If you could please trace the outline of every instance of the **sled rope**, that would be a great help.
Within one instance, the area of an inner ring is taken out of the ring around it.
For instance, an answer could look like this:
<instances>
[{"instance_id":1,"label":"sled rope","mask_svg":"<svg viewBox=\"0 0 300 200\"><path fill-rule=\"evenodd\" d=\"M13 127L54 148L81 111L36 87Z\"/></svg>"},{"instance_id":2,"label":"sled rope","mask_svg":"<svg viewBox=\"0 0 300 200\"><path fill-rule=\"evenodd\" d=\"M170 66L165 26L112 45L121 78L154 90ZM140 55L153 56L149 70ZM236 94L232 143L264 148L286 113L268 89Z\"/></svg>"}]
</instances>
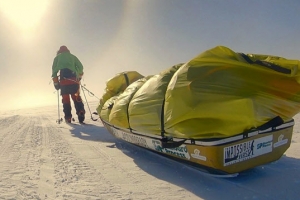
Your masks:
<instances>
[{"instance_id":1,"label":"sled rope","mask_svg":"<svg viewBox=\"0 0 300 200\"><path fill-rule=\"evenodd\" d=\"M80 83L76 81L68 78L62 77L65 79L71 81L80 85L81 87L82 88L87 91L90 95L91 96L92 96L98 99L99 100L101 99L99 98L95 95L93 94L95 93L93 93L85 87L85 85L80 84L82 83L78 84Z\"/></svg>"},{"instance_id":2,"label":"sled rope","mask_svg":"<svg viewBox=\"0 0 300 200\"><path fill-rule=\"evenodd\" d=\"M85 100L87 104L89 111L91 115L91 119L94 121L97 121L99 119L94 119L92 115L92 113L89 106L85 93L82 87L80 88L82 89L85 99Z\"/></svg>"}]
</instances>

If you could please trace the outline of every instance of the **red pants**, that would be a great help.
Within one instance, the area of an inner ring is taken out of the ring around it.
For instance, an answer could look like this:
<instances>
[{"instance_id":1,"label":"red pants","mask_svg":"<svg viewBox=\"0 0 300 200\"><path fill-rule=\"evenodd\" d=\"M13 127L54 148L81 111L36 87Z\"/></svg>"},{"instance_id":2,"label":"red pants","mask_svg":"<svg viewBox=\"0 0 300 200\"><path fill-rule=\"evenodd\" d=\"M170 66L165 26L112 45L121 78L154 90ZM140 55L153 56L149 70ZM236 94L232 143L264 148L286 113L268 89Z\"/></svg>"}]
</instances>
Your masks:
<instances>
[{"instance_id":1,"label":"red pants","mask_svg":"<svg viewBox=\"0 0 300 200\"><path fill-rule=\"evenodd\" d=\"M71 106L70 97L71 95L72 100L73 100L76 111L76 113L79 117L80 115L82 120L82 115L83 117L85 113L84 106L84 105L80 96L79 93L74 93L76 94L66 94L62 95L63 110L65 115L65 118L68 119L72 118L71 110Z\"/></svg>"},{"instance_id":2,"label":"red pants","mask_svg":"<svg viewBox=\"0 0 300 200\"><path fill-rule=\"evenodd\" d=\"M76 94L66 94L62 95L62 103L65 104L70 104L70 95L75 105L75 102L82 102L82 100L79 94L75 93Z\"/></svg>"}]
</instances>

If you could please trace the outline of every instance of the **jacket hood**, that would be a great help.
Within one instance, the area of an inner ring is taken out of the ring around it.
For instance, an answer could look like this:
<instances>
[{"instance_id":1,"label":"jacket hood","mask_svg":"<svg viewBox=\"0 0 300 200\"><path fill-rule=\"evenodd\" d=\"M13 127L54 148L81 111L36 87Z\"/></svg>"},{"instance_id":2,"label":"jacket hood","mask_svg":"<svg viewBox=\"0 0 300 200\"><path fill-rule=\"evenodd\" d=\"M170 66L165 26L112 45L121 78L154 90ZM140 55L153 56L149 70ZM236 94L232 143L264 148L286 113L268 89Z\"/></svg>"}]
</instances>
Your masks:
<instances>
[{"instance_id":1,"label":"jacket hood","mask_svg":"<svg viewBox=\"0 0 300 200\"><path fill-rule=\"evenodd\" d=\"M57 52L57 54L65 52L70 52L70 50L65 46L61 46Z\"/></svg>"}]
</instances>

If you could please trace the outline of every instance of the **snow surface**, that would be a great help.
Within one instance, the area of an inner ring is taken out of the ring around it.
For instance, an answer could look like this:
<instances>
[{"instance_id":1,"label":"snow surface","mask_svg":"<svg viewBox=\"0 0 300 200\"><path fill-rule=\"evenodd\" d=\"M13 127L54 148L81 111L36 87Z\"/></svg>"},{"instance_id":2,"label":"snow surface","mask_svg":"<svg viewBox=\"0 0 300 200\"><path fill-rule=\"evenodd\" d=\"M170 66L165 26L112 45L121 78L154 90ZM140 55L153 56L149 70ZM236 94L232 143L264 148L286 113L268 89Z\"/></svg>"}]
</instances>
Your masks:
<instances>
[{"instance_id":1,"label":"snow surface","mask_svg":"<svg viewBox=\"0 0 300 200\"><path fill-rule=\"evenodd\" d=\"M295 118L293 140L291 146L280 160L266 165L257 167L242 173L237 178L219 178L208 176L194 169L113 137L103 126L101 122L91 120L89 111L87 107L86 121L89 125L79 125L57 124L56 120L58 117L57 106L49 106L30 109L2 111L0 117L0 199L86 199L90 200L99 199L118 199L123 200L134 199L145 199L178 200L187 199L191 200L208 199L300 199L300 113ZM96 103L90 104L91 112L95 111Z\"/></svg>"}]
</instances>

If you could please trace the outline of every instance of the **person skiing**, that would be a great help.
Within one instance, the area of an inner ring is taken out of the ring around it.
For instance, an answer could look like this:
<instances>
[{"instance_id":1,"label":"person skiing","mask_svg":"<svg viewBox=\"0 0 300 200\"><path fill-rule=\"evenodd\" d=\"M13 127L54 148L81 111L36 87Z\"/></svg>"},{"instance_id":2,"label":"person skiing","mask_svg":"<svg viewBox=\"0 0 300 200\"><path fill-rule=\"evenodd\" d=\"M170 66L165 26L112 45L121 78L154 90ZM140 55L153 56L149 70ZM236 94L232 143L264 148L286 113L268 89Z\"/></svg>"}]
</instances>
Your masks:
<instances>
[{"instance_id":1,"label":"person skiing","mask_svg":"<svg viewBox=\"0 0 300 200\"><path fill-rule=\"evenodd\" d=\"M72 116L71 111L71 106L70 95L73 101L76 111L77 116L80 123L83 123L85 116L85 111L83 102L79 92L80 87L79 87L81 79L83 75L83 66L79 59L75 55L71 54L69 49L65 46L61 46L57 52L57 54L53 61L52 70L52 78L55 89L57 90L61 89L62 102L63 106L64 118L67 123L71 123ZM58 79L58 72L61 72Z\"/></svg>"}]
</instances>

